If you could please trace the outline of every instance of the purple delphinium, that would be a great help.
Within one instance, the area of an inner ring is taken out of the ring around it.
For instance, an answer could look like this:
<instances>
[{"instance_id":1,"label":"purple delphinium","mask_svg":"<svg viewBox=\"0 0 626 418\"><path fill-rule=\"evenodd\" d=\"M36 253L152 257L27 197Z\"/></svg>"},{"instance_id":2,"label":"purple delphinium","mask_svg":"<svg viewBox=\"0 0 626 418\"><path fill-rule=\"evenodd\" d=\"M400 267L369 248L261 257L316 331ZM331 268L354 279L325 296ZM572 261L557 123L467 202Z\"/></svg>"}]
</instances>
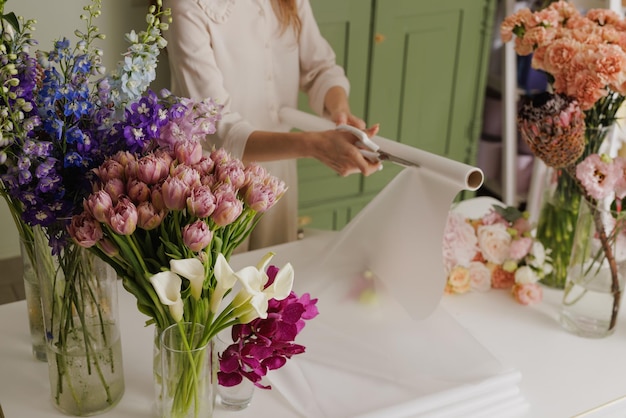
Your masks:
<instances>
[{"instance_id":1,"label":"purple delphinium","mask_svg":"<svg viewBox=\"0 0 626 418\"><path fill-rule=\"evenodd\" d=\"M218 374L218 383L223 386L234 386L240 383L246 377L258 387L265 389L272 388L259 383L269 370L274 370L280 368L294 355L305 352L305 347L294 343L295 338L305 325L305 321L318 316L317 299L311 299L308 292L299 297L292 291L288 297L279 301L271 299L268 306L267 315L265 319L258 318L247 324L240 324L233 326L232 331L233 342L220 356L220 370ZM270 266L267 271L269 280L266 286L271 285L278 271L278 267Z\"/></svg>"}]
</instances>

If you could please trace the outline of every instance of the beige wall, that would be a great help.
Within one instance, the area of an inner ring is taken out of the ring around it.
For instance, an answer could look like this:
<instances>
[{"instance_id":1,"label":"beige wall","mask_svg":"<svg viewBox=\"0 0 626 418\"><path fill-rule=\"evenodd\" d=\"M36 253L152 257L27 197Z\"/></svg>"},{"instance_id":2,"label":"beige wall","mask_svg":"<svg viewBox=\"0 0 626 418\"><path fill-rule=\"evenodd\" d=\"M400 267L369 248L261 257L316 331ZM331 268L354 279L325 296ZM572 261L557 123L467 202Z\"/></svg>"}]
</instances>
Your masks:
<instances>
[{"instance_id":1,"label":"beige wall","mask_svg":"<svg viewBox=\"0 0 626 418\"><path fill-rule=\"evenodd\" d=\"M82 7L90 3L85 0L9 0L5 7L5 13L11 11L26 18L33 18L37 20L36 31L32 34L39 42L39 48L43 50L51 49L53 41L64 36L74 41L74 29L84 29L84 24L79 17L83 12ZM148 0L102 0L102 14L97 20L97 25L107 38L100 43L104 51L104 61L107 68L113 69L127 46L123 38L125 33L134 28L137 32L145 27L145 16L147 9ZM19 241L16 229L4 200L0 198L0 259L12 257L19 255ZM166 58L162 56L162 61L159 66L159 76L153 87L157 90L167 86L168 75Z\"/></svg>"}]
</instances>

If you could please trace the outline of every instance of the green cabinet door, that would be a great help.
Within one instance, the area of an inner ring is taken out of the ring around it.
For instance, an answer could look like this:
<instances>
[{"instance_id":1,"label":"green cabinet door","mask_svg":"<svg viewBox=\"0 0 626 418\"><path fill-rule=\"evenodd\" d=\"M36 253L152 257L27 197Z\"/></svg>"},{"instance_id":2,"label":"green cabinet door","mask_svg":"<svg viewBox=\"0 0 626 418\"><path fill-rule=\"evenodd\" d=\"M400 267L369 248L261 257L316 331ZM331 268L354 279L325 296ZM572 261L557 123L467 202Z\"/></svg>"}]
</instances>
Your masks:
<instances>
[{"instance_id":1,"label":"green cabinet door","mask_svg":"<svg viewBox=\"0 0 626 418\"><path fill-rule=\"evenodd\" d=\"M352 111L361 117L365 117L369 53L370 25L372 8L371 0L312 0L311 5L322 34L332 46L337 56L337 63L345 69L351 85L350 100ZM298 162L299 190L299 214L303 226L330 229L340 228L351 211L345 201L360 196L363 185L361 175L342 177L326 166L313 159L303 159ZM299 109L310 112L305 94L300 96Z\"/></svg>"},{"instance_id":2,"label":"green cabinet door","mask_svg":"<svg viewBox=\"0 0 626 418\"><path fill-rule=\"evenodd\" d=\"M440 155L470 164L474 164L481 125L481 119L495 0L449 0L427 1L403 0L378 0L375 9L375 40L372 51L370 90L368 105L369 121L382 123L380 135ZM386 168L380 174L365 179L365 191L380 190L399 169L387 163Z\"/></svg>"}]
</instances>

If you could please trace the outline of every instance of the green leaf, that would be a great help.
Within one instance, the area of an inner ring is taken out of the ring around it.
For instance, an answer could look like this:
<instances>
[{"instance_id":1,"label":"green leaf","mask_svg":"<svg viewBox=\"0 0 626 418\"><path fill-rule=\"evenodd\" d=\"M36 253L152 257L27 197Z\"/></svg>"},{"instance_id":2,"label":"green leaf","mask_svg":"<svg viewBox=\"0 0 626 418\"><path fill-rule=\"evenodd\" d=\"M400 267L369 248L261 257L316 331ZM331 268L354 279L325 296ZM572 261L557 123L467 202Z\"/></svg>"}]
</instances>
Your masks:
<instances>
[{"instance_id":1,"label":"green leaf","mask_svg":"<svg viewBox=\"0 0 626 418\"><path fill-rule=\"evenodd\" d=\"M11 12L4 15L2 15L2 19L8 22L14 28L16 32L20 31L19 21L18 20L14 12Z\"/></svg>"}]
</instances>

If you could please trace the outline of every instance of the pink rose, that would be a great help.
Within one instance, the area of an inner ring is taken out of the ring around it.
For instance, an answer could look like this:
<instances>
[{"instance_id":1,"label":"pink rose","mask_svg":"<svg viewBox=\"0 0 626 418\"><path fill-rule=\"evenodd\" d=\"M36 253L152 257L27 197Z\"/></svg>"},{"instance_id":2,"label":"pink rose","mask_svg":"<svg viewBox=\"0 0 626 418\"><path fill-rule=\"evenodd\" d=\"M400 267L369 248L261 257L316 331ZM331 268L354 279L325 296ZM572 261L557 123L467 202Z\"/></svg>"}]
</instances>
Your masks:
<instances>
[{"instance_id":1,"label":"pink rose","mask_svg":"<svg viewBox=\"0 0 626 418\"><path fill-rule=\"evenodd\" d=\"M131 235L136 229L138 217L137 209L127 196L120 196L116 205L111 210L108 217L108 223L115 233L122 235Z\"/></svg>"},{"instance_id":2,"label":"pink rose","mask_svg":"<svg viewBox=\"0 0 626 418\"><path fill-rule=\"evenodd\" d=\"M507 226L503 224L498 223L496 224L478 226L477 233L478 244L483 256L486 260L495 264L503 264L509 254L509 249L512 238L507 230Z\"/></svg>"},{"instance_id":3,"label":"pink rose","mask_svg":"<svg viewBox=\"0 0 626 418\"><path fill-rule=\"evenodd\" d=\"M485 292L491 289L491 272L486 265L481 262L473 261L469 265L470 286L472 290L481 292Z\"/></svg>"},{"instance_id":4,"label":"pink rose","mask_svg":"<svg viewBox=\"0 0 626 418\"><path fill-rule=\"evenodd\" d=\"M448 277L447 283L449 286L449 290L453 293L465 293L469 291L471 286L470 279L470 272L466 267L458 266L453 268Z\"/></svg>"},{"instance_id":5,"label":"pink rose","mask_svg":"<svg viewBox=\"0 0 626 418\"><path fill-rule=\"evenodd\" d=\"M207 224L200 220L198 220L185 226L182 233L184 243L191 251L198 252L206 248L211 243L212 237L212 233Z\"/></svg>"},{"instance_id":6,"label":"pink rose","mask_svg":"<svg viewBox=\"0 0 626 418\"><path fill-rule=\"evenodd\" d=\"M528 305L540 302L542 299L542 289L540 285L536 283L527 283L523 284L516 284L512 289L512 293L516 301L524 305Z\"/></svg>"},{"instance_id":7,"label":"pink rose","mask_svg":"<svg viewBox=\"0 0 626 418\"><path fill-rule=\"evenodd\" d=\"M529 237L523 237L511 241L509 249L509 258L518 261L522 259L528 255L533 244L533 239Z\"/></svg>"},{"instance_id":8,"label":"pink rose","mask_svg":"<svg viewBox=\"0 0 626 418\"><path fill-rule=\"evenodd\" d=\"M103 236L102 230L98 221L86 212L82 212L80 215L76 215L72 217L68 230L69 234L77 244L85 248L93 247Z\"/></svg>"}]
</instances>

